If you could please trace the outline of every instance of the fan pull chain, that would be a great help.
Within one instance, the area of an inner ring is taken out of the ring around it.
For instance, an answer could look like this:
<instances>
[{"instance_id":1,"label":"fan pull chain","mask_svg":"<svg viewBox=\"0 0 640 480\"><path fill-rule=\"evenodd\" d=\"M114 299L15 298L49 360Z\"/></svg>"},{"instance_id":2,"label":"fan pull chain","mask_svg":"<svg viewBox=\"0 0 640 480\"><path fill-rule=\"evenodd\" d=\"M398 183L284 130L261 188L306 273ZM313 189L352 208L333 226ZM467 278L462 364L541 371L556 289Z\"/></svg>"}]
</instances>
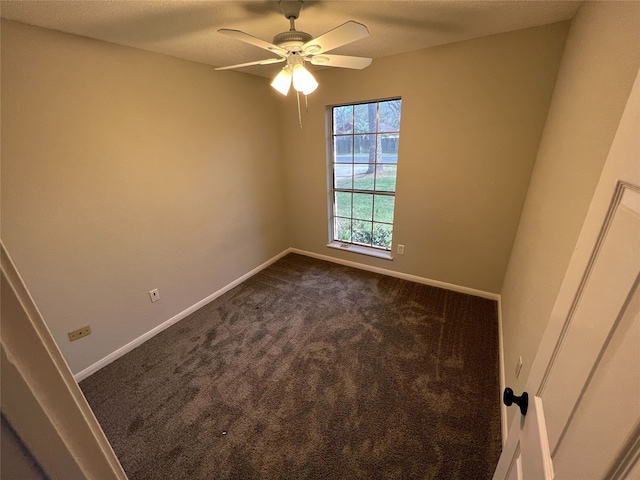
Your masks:
<instances>
[{"instance_id":1,"label":"fan pull chain","mask_svg":"<svg viewBox=\"0 0 640 480\"><path fill-rule=\"evenodd\" d=\"M302 124L301 111L300 103L299 92L296 90L297 103L298 107L298 113L300 129L302 130L303 126Z\"/></svg>"},{"instance_id":2,"label":"fan pull chain","mask_svg":"<svg viewBox=\"0 0 640 480\"><path fill-rule=\"evenodd\" d=\"M305 94L305 110L307 114L308 112L308 95Z\"/></svg>"}]
</instances>

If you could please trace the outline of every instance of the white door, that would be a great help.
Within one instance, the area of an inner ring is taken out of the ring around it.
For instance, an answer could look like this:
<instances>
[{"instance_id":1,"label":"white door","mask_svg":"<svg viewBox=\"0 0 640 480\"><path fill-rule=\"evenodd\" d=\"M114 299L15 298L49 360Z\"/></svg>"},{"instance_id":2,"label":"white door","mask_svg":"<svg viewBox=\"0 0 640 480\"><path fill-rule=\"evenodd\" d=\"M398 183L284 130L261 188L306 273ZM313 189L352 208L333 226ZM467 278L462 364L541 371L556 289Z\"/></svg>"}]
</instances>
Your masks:
<instances>
[{"instance_id":1,"label":"white door","mask_svg":"<svg viewBox=\"0 0 640 480\"><path fill-rule=\"evenodd\" d=\"M637 77L553 310L525 388L529 395L529 407L526 417L517 412L494 475L494 480L512 479L539 480L548 479L575 480L640 478L640 123L640 82Z\"/></svg>"}]
</instances>

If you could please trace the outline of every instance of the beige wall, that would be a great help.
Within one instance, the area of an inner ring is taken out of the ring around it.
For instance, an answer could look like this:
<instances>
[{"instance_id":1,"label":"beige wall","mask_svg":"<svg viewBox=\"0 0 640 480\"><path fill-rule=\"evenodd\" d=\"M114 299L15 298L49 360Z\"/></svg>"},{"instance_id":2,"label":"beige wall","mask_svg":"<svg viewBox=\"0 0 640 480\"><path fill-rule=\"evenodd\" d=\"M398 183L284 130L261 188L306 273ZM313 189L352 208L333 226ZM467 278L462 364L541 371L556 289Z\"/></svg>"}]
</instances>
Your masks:
<instances>
[{"instance_id":1,"label":"beige wall","mask_svg":"<svg viewBox=\"0 0 640 480\"><path fill-rule=\"evenodd\" d=\"M589 2L582 5L572 23L547 120L504 284L502 295L506 381L517 393L523 389L588 208L634 80L640 65L640 2ZM524 366L519 379L515 379L515 365L519 355L523 356Z\"/></svg>"},{"instance_id":2,"label":"beige wall","mask_svg":"<svg viewBox=\"0 0 640 480\"><path fill-rule=\"evenodd\" d=\"M301 133L298 126L295 99L291 94L282 113L288 192L287 204L292 246L309 251L484 291L499 294L544 124L568 28L566 22L442 46L376 60L362 72L330 69L316 73L321 87L309 97L309 112L303 114L304 127ZM396 218L393 243L406 245L406 254L387 261L328 248L325 105L380 99L397 96L403 99L397 187Z\"/></svg>"},{"instance_id":3,"label":"beige wall","mask_svg":"<svg viewBox=\"0 0 640 480\"><path fill-rule=\"evenodd\" d=\"M189 307L287 248L284 190L277 117L279 99L264 79L233 72L214 72L214 67L2 20L2 237L73 372L78 372ZM71 344L66 333L90 323L94 333ZM147 291L158 287L162 300L152 304Z\"/></svg>"}]
</instances>

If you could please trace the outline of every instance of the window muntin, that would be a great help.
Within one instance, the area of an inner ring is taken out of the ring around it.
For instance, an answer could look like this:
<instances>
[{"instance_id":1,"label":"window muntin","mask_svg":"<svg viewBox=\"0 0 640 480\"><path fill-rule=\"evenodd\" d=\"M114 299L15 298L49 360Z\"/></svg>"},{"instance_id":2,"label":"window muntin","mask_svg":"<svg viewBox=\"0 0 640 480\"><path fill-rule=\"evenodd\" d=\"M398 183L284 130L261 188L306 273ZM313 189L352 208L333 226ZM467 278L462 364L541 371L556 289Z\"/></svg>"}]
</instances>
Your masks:
<instances>
[{"instance_id":1,"label":"window muntin","mask_svg":"<svg viewBox=\"0 0 640 480\"><path fill-rule=\"evenodd\" d=\"M332 170L331 241L391 251L392 241L401 111L401 99L388 100L332 107Z\"/></svg>"}]
</instances>

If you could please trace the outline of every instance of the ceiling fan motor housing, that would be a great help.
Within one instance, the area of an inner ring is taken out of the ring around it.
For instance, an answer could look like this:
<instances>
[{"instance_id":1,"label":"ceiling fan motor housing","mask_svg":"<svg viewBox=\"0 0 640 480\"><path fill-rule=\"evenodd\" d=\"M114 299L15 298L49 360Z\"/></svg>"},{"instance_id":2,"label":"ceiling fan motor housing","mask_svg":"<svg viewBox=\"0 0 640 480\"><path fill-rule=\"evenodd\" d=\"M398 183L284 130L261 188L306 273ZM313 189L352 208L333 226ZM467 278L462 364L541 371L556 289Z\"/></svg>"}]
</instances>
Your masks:
<instances>
[{"instance_id":1,"label":"ceiling fan motor housing","mask_svg":"<svg viewBox=\"0 0 640 480\"><path fill-rule=\"evenodd\" d=\"M289 51L299 51L301 46L313 39L313 36L305 32L299 31L288 31L277 34L273 39L273 44L274 44Z\"/></svg>"}]
</instances>

